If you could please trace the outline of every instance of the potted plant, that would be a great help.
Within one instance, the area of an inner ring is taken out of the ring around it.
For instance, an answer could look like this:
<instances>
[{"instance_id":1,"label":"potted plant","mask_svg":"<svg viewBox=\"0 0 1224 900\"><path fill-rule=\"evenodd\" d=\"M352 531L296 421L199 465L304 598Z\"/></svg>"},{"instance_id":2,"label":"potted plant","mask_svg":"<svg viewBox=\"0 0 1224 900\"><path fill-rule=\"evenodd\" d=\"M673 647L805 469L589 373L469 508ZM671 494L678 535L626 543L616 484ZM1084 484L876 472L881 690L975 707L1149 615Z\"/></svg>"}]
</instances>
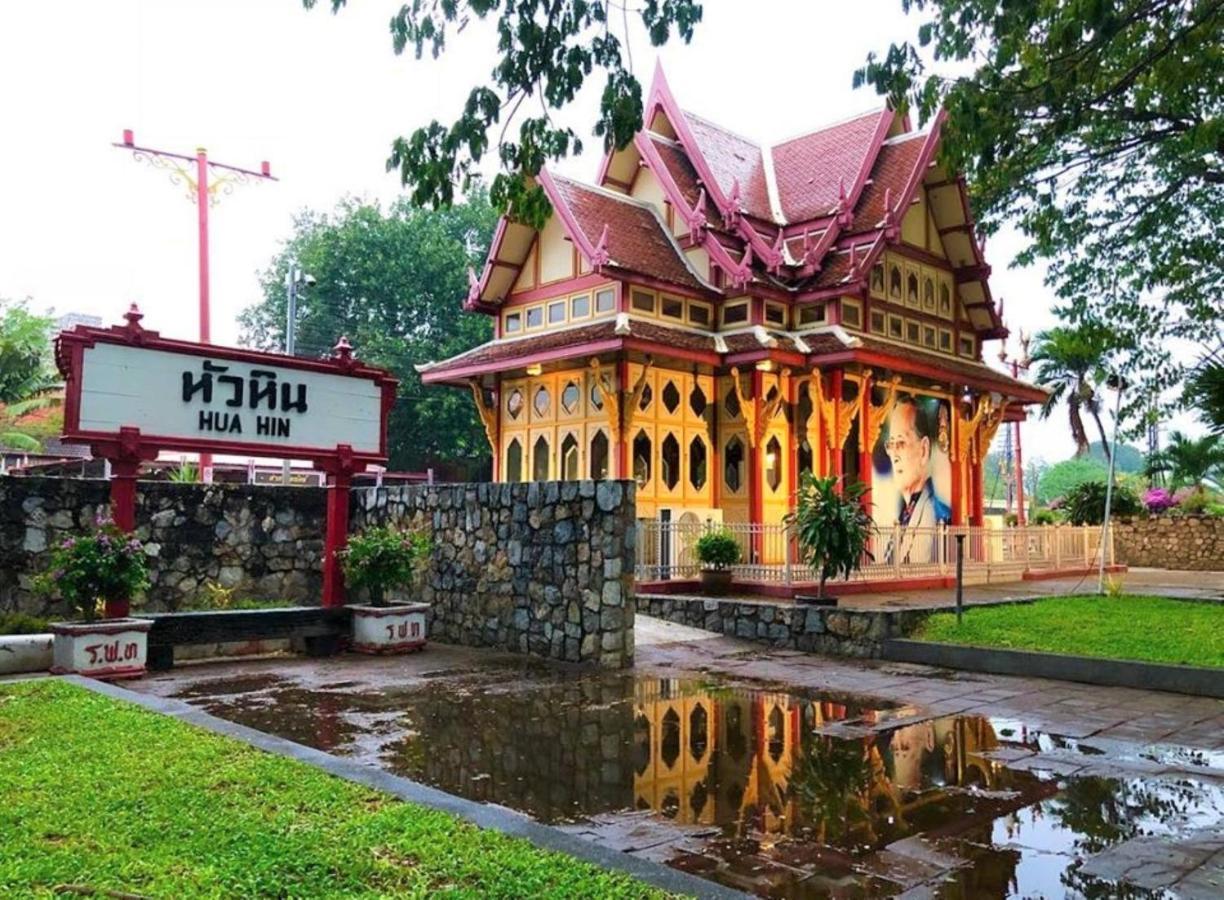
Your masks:
<instances>
[{"instance_id":1,"label":"potted plant","mask_svg":"<svg viewBox=\"0 0 1224 900\"><path fill-rule=\"evenodd\" d=\"M837 477L818 478L805 471L798 491L796 509L785 517L785 523L796 539L803 562L817 573L817 595L813 598L797 594L796 601L836 606L836 598L824 596L824 583L831 577L848 577L860 568L864 559L873 559L868 546L869 540L876 530L874 522L862 502L865 486L857 481L840 485Z\"/></svg>"},{"instance_id":2,"label":"potted plant","mask_svg":"<svg viewBox=\"0 0 1224 900\"><path fill-rule=\"evenodd\" d=\"M696 542L695 551L698 560L702 565L700 576L703 591L714 596L723 596L729 592L733 576L732 567L740 562L741 552L739 545L732 534L725 527L706 531Z\"/></svg>"},{"instance_id":3,"label":"potted plant","mask_svg":"<svg viewBox=\"0 0 1224 900\"><path fill-rule=\"evenodd\" d=\"M370 527L350 539L348 547L342 552L342 563L348 587L353 590L365 590L370 600L369 605L349 605L352 615L352 648L358 652L379 654L407 652L423 648L426 640L426 615L428 603L391 602L390 594L411 586L421 565L432 551L432 545L426 533L390 526Z\"/></svg>"},{"instance_id":4,"label":"potted plant","mask_svg":"<svg viewBox=\"0 0 1224 900\"><path fill-rule=\"evenodd\" d=\"M85 536L67 538L52 550L49 569L36 580L36 587L43 593L60 598L76 611L79 620L51 623L50 628L53 637L52 672L57 674L73 673L106 680L139 677L145 673L147 653L147 634L152 624L149 620L128 617L130 606L149 585L146 553L141 542L109 521L100 519L93 531Z\"/></svg>"}]
</instances>

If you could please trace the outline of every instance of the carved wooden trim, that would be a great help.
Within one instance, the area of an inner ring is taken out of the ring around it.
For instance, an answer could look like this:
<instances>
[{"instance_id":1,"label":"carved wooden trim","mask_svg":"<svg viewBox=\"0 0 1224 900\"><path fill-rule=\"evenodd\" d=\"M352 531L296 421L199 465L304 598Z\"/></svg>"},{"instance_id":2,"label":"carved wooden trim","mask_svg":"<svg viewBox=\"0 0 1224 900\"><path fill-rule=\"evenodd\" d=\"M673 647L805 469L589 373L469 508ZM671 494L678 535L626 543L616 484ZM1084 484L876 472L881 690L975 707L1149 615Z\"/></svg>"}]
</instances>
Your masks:
<instances>
[{"instance_id":1,"label":"carved wooden trim","mask_svg":"<svg viewBox=\"0 0 1224 900\"><path fill-rule=\"evenodd\" d=\"M969 451L971 442L985 416L989 413L991 406L989 395L981 395L978 400L974 413L969 417L964 417L957 411L954 416L956 424L956 433L952 448L952 462L958 462L965 458Z\"/></svg>"},{"instance_id":2,"label":"carved wooden trim","mask_svg":"<svg viewBox=\"0 0 1224 900\"><path fill-rule=\"evenodd\" d=\"M608 423L612 445L619 444L622 438L622 433L620 417L620 399L614 382L602 368L597 359L593 358L588 362L604 407Z\"/></svg>"},{"instance_id":3,"label":"carved wooden trim","mask_svg":"<svg viewBox=\"0 0 1224 900\"><path fill-rule=\"evenodd\" d=\"M497 411L496 407L489 407L485 403L481 386L478 379L471 379L469 382L478 415L484 428L485 433L493 454L497 455L499 451L498 444Z\"/></svg>"},{"instance_id":4,"label":"carved wooden trim","mask_svg":"<svg viewBox=\"0 0 1224 900\"><path fill-rule=\"evenodd\" d=\"M758 431L756 409L752 401L744 397L740 380L740 375L738 367L731 367L731 374L732 382L741 411L741 414L745 421L746 435L750 448L756 449L759 435Z\"/></svg>"},{"instance_id":5,"label":"carved wooden trim","mask_svg":"<svg viewBox=\"0 0 1224 900\"><path fill-rule=\"evenodd\" d=\"M626 433L631 432L635 418L646 383L648 373L653 363L652 356L647 356L641 372L633 387L626 404L624 429Z\"/></svg>"},{"instance_id":6,"label":"carved wooden trim","mask_svg":"<svg viewBox=\"0 0 1224 900\"><path fill-rule=\"evenodd\" d=\"M861 424L859 446L860 452L867 452L873 448L878 438L884 421L890 415L898 400L897 394L901 377L894 375L888 383L888 392L882 405L876 406L869 401L863 404L863 420ZM864 379L863 388L860 393L869 398L871 389L870 379Z\"/></svg>"},{"instance_id":7,"label":"carved wooden trim","mask_svg":"<svg viewBox=\"0 0 1224 900\"><path fill-rule=\"evenodd\" d=\"M996 410L987 416L979 427L978 438L973 452L972 461L976 466L989 451L990 446L1003 420L1007 405L1005 401L1001 401Z\"/></svg>"}]
</instances>

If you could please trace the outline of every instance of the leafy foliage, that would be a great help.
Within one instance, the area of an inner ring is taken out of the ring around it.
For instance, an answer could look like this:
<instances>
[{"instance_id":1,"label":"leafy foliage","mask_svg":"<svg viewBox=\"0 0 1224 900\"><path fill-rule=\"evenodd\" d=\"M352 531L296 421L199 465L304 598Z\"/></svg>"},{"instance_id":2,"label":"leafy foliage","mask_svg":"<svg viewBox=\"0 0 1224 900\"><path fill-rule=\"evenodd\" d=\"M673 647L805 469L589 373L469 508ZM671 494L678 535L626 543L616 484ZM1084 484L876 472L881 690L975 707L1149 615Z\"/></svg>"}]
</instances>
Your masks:
<instances>
[{"instance_id":1,"label":"leafy foliage","mask_svg":"<svg viewBox=\"0 0 1224 900\"><path fill-rule=\"evenodd\" d=\"M849 577L861 568L863 560L872 558L867 544L877 528L861 500L866 488L860 481L841 484L836 476L816 477L805 471L797 495L796 509L785 517L786 526L796 535L804 562L819 573L817 597L823 597L825 581L831 577Z\"/></svg>"},{"instance_id":2,"label":"leafy foliage","mask_svg":"<svg viewBox=\"0 0 1224 900\"><path fill-rule=\"evenodd\" d=\"M1096 460L1083 457L1075 457L1050 466L1039 480L1037 496L1040 503L1050 503L1065 497L1071 490L1080 484L1089 481L1104 481L1108 476L1107 466Z\"/></svg>"},{"instance_id":3,"label":"leafy foliage","mask_svg":"<svg viewBox=\"0 0 1224 900\"><path fill-rule=\"evenodd\" d=\"M1207 435L1198 439L1191 438L1179 431L1173 431L1169 436L1169 443L1148 460L1148 474L1167 474L1170 486L1176 488L1186 486L1201 491L1205 483L1217 488L1224 487L1224 438L1219 435Z\"/></svg>"},{"instance_id":4,"label":"leafy foliage","mask_svg":"<svg viewBox=\"0 0 1224 900\"><path fill-rule=\"evenodd\" d=\"M502 169L491 185L491 198L499 212L512 212L516 219L539 228L546 219L550 208L541 188L530 180L549 161L582 152L582 140L572 128L554 122L552 113L572 102L596 69L602 70L601 112L593 130L607 148L626 146L641 127L643 100L627 45L630 7L601 0L518 0L502 3L485 0L418 0L402 5L389 24L395 53L401 54L410 46L418 60L427 49L436 59L452 39L478 20L492 19L497 36L498 57L487 82L474 86L457 118L449 126L435 120L394 141L386 168L397 172L417 206L447 207L454 202L456 189L466 193L474 187L479 163L490 150L489 132L500 123L496 152ZM647 0L635 8L653 46L661 46L671 38L673 29L687 43L702 15L702 5L694 0ZM539 113L520 120L516 138L507 136L514 118L529 100L539 104ZM347 0L329 0L333 13L347 5ZM624 31L619 36L613 15L619 10ZM319 0L302 0L308 10Z\"/></svg>"},{"instance_id":5,"label":"leafy foliage","mask_svg":"<svg viewBox=\"0 0 1224 900\"><path fill-rule=\"evenodd\" d=\"M1041 408L1041 418L1048 418L1059 403L1066 401L1070 430L1077 447L1076 456L1088 454L1089 442L1082 415L1085 411L1093 417L1101 439L1101 448L1108 462L1109 444L1101 418L1101 388L1105 380L1103 368L1108 351L1108 342L1104 330L1094 327L1073 328L1061 326L1037 333L1032 358L1035 365L1035 381L1051 393Z\"/></svg>"},{"instance_id":6,"label":"leafy foliage","mask_svg":"<svg viewBox=\"0 0 1224 900\"><path fill-rule=\"evenodd\" d=\"M51 335L53 324L52 319L30 313L27 302L0 299L0 403L12 404L27 400L54 385L55 381L51 365Z\"/></svg>"},{"instance_id":7,"label":"leafy foliage","mask_svg":"<svg viewBox=\"0 0 1224 900\"><path fill-rule=\"evenodd\" d=\"M727 569L739 563L741 558L741 550L733 535L727 529L719 528L708 531L700 536L695 545L695 551L697 558L703 565L716 570Z\"/></svg>"},{"instance_id":8,"label":"leafy foliage","mask_svg":"<svg viewBox=\"0 0 1224 900\"><path fill-rule=\"evenodd\" d=\"M496 218L484 193L475 191L466 202L444 211L419 210L403 199L384 211L378 204L346 199L331 213L305 212L296 219L294 233L261 277L263 299L240 315L245 341L259 348L275 350L284 347L286 310L285 279L293 259L317 281L299 294L296 347L300 356L325 357L341 335L347 335L363 360L390 369L400 380L396 404L391 413L388 431L391 468L419 471L445 462L452 466L451 478L477 478L488 464L489 448L469 393L453 390L424 388L414 366L464 351L491 338L490 317L463 313L467 267L482 263Z\"/></svg>"},{"instance_id":9,"label":"leafy foliage","mask_svg":"<svg viewBox=\"0 0 1224 900\"><path fill-rule=\"evenodd\" d=\"M44 619L18 612L0 612L0 636L9 635L27 635L48 633L50 624Z\"/></svg>"},{"instance_id":10,"label":"leafy foliage","mask_svg":"<svg viewBox=\"0 0 1224 900\"><path fill-rule=\"evenodd\" d=\"M149 584L146 552L140 540L123 532L114 523L102 521L85 536L67 538L51 551L48 571L36 579L35 586L42 593L61 598L86 621L94 621L103 600L125 600L136 601Z\"/></svg>"},{"instance_id":11,"label":"leafy foliage","mask_svg":"<svg viewBox=\"0 0 1224 900\"><path fill-rule=\"evenodd\" d=\"M1062 507L1071 523L1077 525L1101 525L1104 520L1107 486L1104 481L1087 481L1076 486L1070 490L1064 499ZM1126 484L1115 484L1110 501L1111 518L1136 516L1142 509L1141 501L1135 491Z\"/></svg>"},{"instance_id":12,"label":"leafy foliage","mask_svg":"<svg viewBox=\"0 0 1224 900\"><path fill-rule=\"evenodd\" d=\"M391 526L370 527L351 538L341 557L343 568L348 586L354 589L367 589L372 603L377 606L385 605L385 591L409 586L413 581L419 566L426 560L432 551L432 543L429 535L422 531L407 530Z\"/></svg>"},{"instance_id":13,"label":"leafy foliage","mask_svg":"<svg viewBox=\"0 0 1224 900\"><path fill-rule=\"evenodd\" d=\"M1203 358L1187 381L1184 397L1186 404L1198 408L1209 429L1215 434L1224 436L1224 352Z\"/></svg>"},{"instance_id":14,"label":"leafy foliage","mask_svg":"<svg viewBox=\"0 0 1224 900\"><path fill-rule=\"evenodd\" d=\"M1169 349L1173 337L1219 346L1218 297L1224 278L1224 162L1224 5L1217 0L1125 0L1064 3L999 3L994 0L902 0L902 8L922 15L916 43L893 44L883 56L872 54L853 79L914 108L928 120L942 104L949 114L941 152L946 164L968 176L976 212L988 232L1013 219L1031 242L1016 262L1049 261L1048 279L1073 322L1106 326L1112 344L1126 351L1130 380L1146 384L1127 399L1136 405L1179 383L1184 373Z\"/></svg>"},{"instance_id":15,"label":"leafy foliage","mask_svg":"<svg viewBox=\"0 0 1224 900\"><path fill-rule=\"evenodd\" d=\"M5 845L0 857L0 882L7 897L47 896L55 885L86 885L94 897L138 896L198 900L205 898L340 897L366 900L439 896L569 898L622 900L668 896L632 878L411 803L334 776L321 770L58 680L44 679L0 686L0 796L4 796Z\"/></svg>"}]
</instances>

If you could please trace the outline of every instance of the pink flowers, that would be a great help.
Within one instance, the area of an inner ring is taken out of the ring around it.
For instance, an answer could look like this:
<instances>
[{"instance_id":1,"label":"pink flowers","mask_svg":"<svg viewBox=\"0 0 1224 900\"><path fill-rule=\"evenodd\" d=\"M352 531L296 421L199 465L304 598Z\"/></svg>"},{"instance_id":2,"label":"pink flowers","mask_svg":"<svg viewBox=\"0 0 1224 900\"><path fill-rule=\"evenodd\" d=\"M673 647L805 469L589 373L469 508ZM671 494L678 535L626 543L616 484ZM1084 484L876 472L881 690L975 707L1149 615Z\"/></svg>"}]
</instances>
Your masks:
<instances>
[{"instance_id":1,"label":"pink flowers","mask_svg":"<svg viewBox=\"0 0 1224 900\"><path fill-rule=\"evenodd\" d=\"M1164 488L1152 488L1147 491L1142 499L1148 512L1157 514L1165 512L1179 504L1178 498Z\"/></svg>"}]
</instances>

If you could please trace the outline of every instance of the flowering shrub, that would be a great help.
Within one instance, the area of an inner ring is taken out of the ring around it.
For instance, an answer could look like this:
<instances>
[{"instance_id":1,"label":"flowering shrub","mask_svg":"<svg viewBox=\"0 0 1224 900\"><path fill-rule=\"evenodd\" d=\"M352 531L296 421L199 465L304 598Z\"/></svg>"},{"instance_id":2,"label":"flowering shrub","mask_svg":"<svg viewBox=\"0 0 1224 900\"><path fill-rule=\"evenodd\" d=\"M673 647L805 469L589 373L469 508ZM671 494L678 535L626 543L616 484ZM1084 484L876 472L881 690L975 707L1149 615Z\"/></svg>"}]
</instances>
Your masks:
<instances>
[{"instance_id":1,"label":"flowering shrub","mask_svg":"<svg viewBox=\"0 0 1224 900\"><path fill-rule=\"evenodd\" d=\"M44 594L62 599L86 621L93 621L106 600L135 600L149 585L146 553L141 542L106 519L99 519L93 531L85 536L67 538L52 550L49 570L35 580L35 587Z\"/></svg>"},{"instance_id":2,"label":"flowering shrub","mask_svg":"<svg viewBox=\"0 0 1224 900\"><path fill-rule=\"evenodd\" d=\"M1176 506L1178 502L1173 495L1166 488L1151 488L1144 494L1143 502L1148 512L1155 514L1163 513Z\"/></svg>"},{"instance_id":3,"label":"flowering shrub","mask_svg":"<svg viewBox=\"0 0 1224 900\"><path fill-rule=\"evenodd\" d=\"M372 603L377 606L384 606L386 590L406 586L412 583L418 567L432 552L432 543L428 535L421 531L400 529L392 526L368 528L350 540L348 546L340 555L348 586L355 589L367 588Z\"/></svg>"}]
</instances>

